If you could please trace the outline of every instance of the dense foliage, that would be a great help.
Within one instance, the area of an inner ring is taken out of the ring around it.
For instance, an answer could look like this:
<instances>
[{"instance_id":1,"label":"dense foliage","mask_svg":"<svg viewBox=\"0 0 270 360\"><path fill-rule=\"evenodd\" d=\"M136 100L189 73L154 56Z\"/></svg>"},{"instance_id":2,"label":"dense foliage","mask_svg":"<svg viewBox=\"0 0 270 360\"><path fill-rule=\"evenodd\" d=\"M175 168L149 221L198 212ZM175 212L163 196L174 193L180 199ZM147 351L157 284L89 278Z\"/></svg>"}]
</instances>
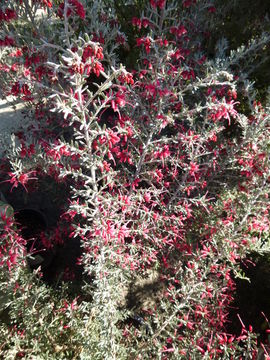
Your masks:
<instances>
[{"instance_id":1,"label":"dense foliage","mask_svg":"<svg viewBox=\"0 0 270 360\"><path fill-rule=\"evenodd\" d=\"M251 324L244 323L240 316L236 319L241 325L241 333L232 333L228 315L235 295L235 278L244 276L242 268L251 253L263 254L269 252L269 123L270 115L266 97L264 106L260 103L250 77L259 66L268 60L269 34L256 27L244 45L230 51L228 39L218 38L222 16L235 5L206 0L90 1L11 0L1 1L0 20L0 60L2 95L25 103L25 122L6 147L1 164L1 184L5 198L1 206L0 261L1 340L0 354L7 359L256 359L260 345ZM45 227L26 235L15 209L20 197L27 204L37 198L37 194L53 200L56 217ZM70 256L74 244L79 244L81 251L68 265L62 258ZM261 344L263 351L268 357L267 344Z\"/></svg>"}]
</instances>

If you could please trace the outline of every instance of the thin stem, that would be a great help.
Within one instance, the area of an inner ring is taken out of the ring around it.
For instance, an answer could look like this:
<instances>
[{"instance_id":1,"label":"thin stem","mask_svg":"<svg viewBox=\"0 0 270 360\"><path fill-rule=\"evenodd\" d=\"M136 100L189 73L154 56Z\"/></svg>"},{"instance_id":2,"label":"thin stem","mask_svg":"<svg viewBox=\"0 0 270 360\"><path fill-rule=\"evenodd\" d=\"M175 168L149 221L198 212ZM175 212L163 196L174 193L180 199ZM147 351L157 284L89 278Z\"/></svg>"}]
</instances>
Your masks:
<instances>
[{"instance_id":1,"label":"thin stem","mask_svg":"<svg viewBox=\"0 0 270 360\"><path fill-rule=\"evenodd\" d=\"M67 43L69 48L71 48L71 45L69 37L68 24L67 9L68 11L68 0L65 0L64 7L64 26L65 32Z\"/></svg>"},{"instance_id":2,"label":"thin stem","mask_svg":"<svg viewBox=\"0 0 270 360\"><path fill-rule=\"evenodd\" d=\"M36 33L37 34L39 34L39 31L36 25L35 20L32 14L31 8L30 8L28 0L25 0L24 2L26 13L26 15L28 15L33 26Z\"/></svg>"},{"instance_id":3,"label":"thin stem","mask_svg":"<svg viewBox=\"0 0 270 360\"><path fill-rule=\"evenodd\" d=\"M141 171L142 166L146 155L148 150L148 148L151 142L153 134L154 134L154 129L152 129L148 135L145 146L144 147L143 152L140 158L138 165L137 165L135 174L133 178L133 181L137 179ZM131 194L132 187L132 183L130 186L130 191L129 191Z\"/></svg>"}]
</instances>

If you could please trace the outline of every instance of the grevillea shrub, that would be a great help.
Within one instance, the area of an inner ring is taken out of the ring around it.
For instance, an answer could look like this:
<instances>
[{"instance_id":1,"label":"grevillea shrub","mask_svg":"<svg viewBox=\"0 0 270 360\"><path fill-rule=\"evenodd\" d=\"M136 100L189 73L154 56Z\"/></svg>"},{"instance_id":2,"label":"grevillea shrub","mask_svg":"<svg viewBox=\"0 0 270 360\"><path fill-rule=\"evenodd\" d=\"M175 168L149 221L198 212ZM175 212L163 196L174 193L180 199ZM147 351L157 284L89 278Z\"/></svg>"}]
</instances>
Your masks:
<instances>
[{"instance_id":1,"label":"grevillea shrub","mask_svg":"<svg viewBox=\"0 0 270 360\"><path fill-rule=\"evenodd\" d=\"M251 39L249 44L228 54L227 41L221 39L216 45L216 53L210 58L204 48L219 20L220 10L213 1L176 1L156 0L120 3L112 1L3 1L0 15L1 75L3 95L25 103L25 122L6 148L1 167L1 186L9 191L28 196L42 188L47 178L54 184L62 184L64 189L59 221L53 230L36 235L46 249L56 248L72 239L79 239L83 254L76 261L83 267L85 278L75 296L68 286L75 280L68 270L61 279L49 286L42 279L42 267L31 273L27 259L31 256L12 215L2 211L0 247L3 311L7 318L1 324L1 355L5 358L50 359L256 359L259 345L251 324L244 324L239 316L242 333L228 333L228 316L235 292L234 277L242 276L241 263L247 261L249 252L269 252L269 108L259 103L252 85L248 80L248 71L255 55L264 56L263 48L269 44L269 35L265 33ZM53 196L53 186L48 188L48 196ZM267 357L267 345L263 345Z\"/></svg>"}]
</instances>

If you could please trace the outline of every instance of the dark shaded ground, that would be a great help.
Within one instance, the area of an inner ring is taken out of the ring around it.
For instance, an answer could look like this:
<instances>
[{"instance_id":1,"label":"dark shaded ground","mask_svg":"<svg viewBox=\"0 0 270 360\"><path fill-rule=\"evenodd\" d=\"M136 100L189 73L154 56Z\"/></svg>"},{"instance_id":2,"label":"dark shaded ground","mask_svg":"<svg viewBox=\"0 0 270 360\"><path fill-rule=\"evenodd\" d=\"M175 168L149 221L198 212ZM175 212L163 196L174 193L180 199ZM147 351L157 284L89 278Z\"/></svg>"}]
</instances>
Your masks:
<instances>
[{"instance_id":1,"label":"dark shaded ground","mask_svg":"<svg viewBox=\"0 0 270 360\"><path fill-rule=\"evenodd\" d=\"M236 279L236 285L235 300L229 315L230 323L228 327L228 332L234 334L239 335L241 331L241 324L238 318L237 313L239 315L248 330L250 324L253 328L254 332L259 334L259 341L267 342L267 335L266 330L270 328L268 320L270 324L270 256L254 256L251 260L255 264L249 263L248 267L243 265L243 270L245 274L250 280L250 281L240 279Z\"/></svg>"},{"instance_id":2,"label":"dark shaded ground","mask_svg":"<svg viewBox=\"0 0 270 360\"><path fill-rule=\"evenodd\" d=\"M41 240L41 233L51 238L54 244L54 232L57 228L61 230L58 223L61 223L61 215L66 207L66 202L68 199L68 190L64 184L57 184L49 177L44 179L44 183L39 184L37 188L27 192L22 188L14 188L10 193L10 184L5 184L1 189L7 201L14 209L14 215L17 227L20 231L22 236L27 242L27 251L29 255L28 262L30 268L36 269L40 266L43 274L42 278L47 284L55 286L59 285L63 281L68 281L72 287L76 287L80 286L82 279L82 266L78 265L78 260L82 254L82 250L79 239L69 238L65 233L62 237L62 243L56 242L52 248L46 248ZM62 224L62 227L68 227L69 224Z\"/></svg>"}]
</instances>

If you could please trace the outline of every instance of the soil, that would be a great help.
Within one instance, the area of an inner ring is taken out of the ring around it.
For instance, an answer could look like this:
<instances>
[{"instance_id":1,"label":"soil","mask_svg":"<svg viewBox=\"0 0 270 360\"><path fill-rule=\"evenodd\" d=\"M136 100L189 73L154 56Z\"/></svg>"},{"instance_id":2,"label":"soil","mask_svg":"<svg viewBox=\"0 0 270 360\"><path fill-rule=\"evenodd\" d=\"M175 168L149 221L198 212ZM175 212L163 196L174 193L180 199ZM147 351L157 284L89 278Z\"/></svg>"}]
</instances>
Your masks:
<instances>
[{"instance_id":1,"label":"soil","mask_svg":"<svg viewBox=\"0 0 270 360\"><path fill-rule=\"evenodd\" d=\"M11 134L19 130L20 126L25 125L24 117L22 111L25 105L22 103L17 104L15 107L11 105L12 98L8 96L8 98L4 100L0 100L0 135L1 133L0 142L0 159L4 155L4 151L11 143Z\"/></svg>"}]
</instances>

